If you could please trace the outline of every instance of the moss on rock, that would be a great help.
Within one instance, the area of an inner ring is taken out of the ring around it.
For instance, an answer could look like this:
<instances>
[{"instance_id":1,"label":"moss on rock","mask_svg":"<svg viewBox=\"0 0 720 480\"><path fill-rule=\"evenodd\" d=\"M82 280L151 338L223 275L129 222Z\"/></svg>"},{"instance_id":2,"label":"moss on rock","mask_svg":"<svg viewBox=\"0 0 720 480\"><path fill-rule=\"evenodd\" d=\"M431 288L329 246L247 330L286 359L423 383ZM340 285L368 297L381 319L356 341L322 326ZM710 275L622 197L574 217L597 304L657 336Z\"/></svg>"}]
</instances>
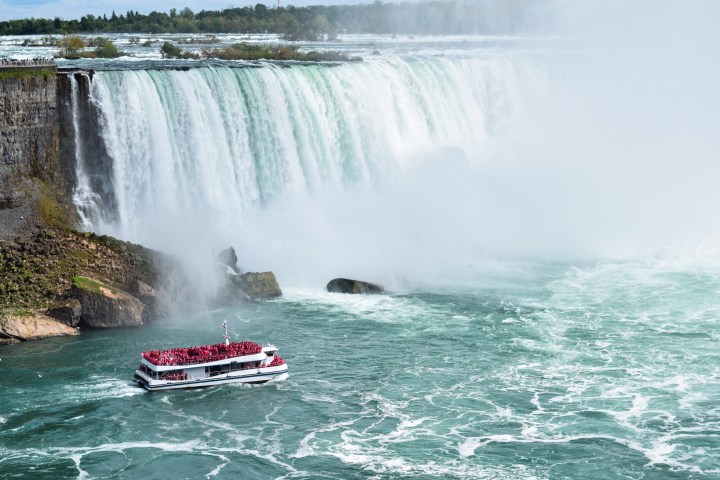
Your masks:
<instances>
[{"instance_id":1,"label":"moss on rock","mask_svg":"<svg viewBox=\"0 0 720 480\"><path fill-rule=\"evenodd\" d=\"M116 289L110 286L102 283L90 278L82 276L74 276L73 279L73 285L79 288L101 294L104 294L104 291L108 291L114 294L118 293Z\"/></svg>"}]
</instances>

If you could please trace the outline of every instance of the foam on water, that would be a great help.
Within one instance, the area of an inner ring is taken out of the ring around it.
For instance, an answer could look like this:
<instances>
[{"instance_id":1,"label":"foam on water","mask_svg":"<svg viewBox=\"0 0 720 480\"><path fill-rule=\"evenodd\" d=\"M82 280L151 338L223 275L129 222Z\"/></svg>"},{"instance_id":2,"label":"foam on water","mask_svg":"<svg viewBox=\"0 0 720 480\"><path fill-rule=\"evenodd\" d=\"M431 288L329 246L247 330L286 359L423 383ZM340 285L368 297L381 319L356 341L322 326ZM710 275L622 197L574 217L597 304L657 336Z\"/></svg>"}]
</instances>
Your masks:
<instances>
[{"instance_id":1,"label":"foam on water","mask_svg":"<svg viewBox=\"0 0 720 480\"><path fill-rule=\"evenodd\" d=\"M137 383L131 381L126 378L111 378L98 375L91 375L85 383L78 384L66 385L62 388L67 392L63 396L63 401L81 402L85 402L89 400L101 400L107 398L117 398L140 395L147 393L144 389L138 387Z\"/></svg>"},{"instance_id":2,"label":"foam on water","mask_svg":"<svg viewBox=\"0 0 720 480\"><path fill-rule=\"evenodd\" d=\"M122 458L103 460L119 468L138 469L152 458L169 466L183 457L173 457L173 448L189 458L204 457L200 477L232 478L240 465L251 465L273 478L437 477L510 479L575 477L692 475L711 479L717 471L720 381L713 337L695 334L717 327L717 317L691 314L709 307L718 290L717 275L706 271L701 288L687 269L669 270L639 260L562 270L539 288L448 294L410 293L374 296L331 295L319 289L288 289L283 299L229 313L243 318L242 334L268 338L279 346L290 367L290 378L277 386L212 388L199 391L146 394L115 377L95 372L85 380L57 383L58 373L33 367L45 375L36 388L46 388L44 412L39 416L23 402L21 392L9 391L0 394L12 413L0 420L1 471L32 463L46 465L50 458L69 459L77 475L95 476L104 451L123 451ZM127 345L113 341L113 348L133 350L126 373L131 376L138 343L151 344L168 329L154 324L147 329L116 332L129 338ZM204 323L196 320L172 328L180 344L204 334ZM91 431L95 441L83 446L71 439L83 431ZM9 350L2 363L13 372L21 360ZM41 434L49 447L40 452L30 442ZM63 348L50 348L35 355L63 355ZM99 372L107 369L100 356L93 356ZM106 427L123 441L115 442L105 436ZM90 336L70 340L90 346ZM217 334L218 321L206 326ZM278 328L284 321L293 328Z\"/></svg>"}]
</instances>

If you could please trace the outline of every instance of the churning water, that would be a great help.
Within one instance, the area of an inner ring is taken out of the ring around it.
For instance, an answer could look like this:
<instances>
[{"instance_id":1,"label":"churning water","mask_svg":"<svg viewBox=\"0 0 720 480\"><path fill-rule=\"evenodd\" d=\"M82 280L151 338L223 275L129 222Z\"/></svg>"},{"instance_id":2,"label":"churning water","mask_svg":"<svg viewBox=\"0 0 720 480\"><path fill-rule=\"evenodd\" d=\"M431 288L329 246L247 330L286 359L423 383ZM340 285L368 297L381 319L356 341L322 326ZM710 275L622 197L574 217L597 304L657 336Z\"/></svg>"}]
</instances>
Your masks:
<instances>
[{"instance_id":1,"label":"churning water","mask_svg":"<svg viewBox=\"0 0 720 480\"><path fill-rule=\"evenodd\" d=\"M490 277L471 286L356 298L309 289L287 289L283 299L230 311L233 337L275 341L290 368L290 379L277 385L216 387L202 390L148 393L129 382L142 350L213 342L220 340L222 312L158 322L140 329L87 332L76 338L59 338L1 349L0 473L2 477L41 478L499 478L647 478L720 478L720 432L718 331L720 275L716 270L686 269L657 262L620 262L581 267L515 264L512 274Z\"/></svg>"}]
</instances>

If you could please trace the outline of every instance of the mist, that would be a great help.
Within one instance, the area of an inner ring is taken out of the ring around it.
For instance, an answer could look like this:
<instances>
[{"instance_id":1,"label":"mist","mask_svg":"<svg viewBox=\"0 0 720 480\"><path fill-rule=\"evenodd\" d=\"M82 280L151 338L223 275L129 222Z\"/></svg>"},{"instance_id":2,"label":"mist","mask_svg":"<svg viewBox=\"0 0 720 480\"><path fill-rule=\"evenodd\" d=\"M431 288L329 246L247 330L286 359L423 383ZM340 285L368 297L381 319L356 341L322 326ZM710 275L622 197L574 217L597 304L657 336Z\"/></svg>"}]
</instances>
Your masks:
<instances>
[{"instance_id":1,"label":"mist","mask_svg":"<svg viewBox=\"0 0 720 480\"><path fill-rule=\"evenodd\" d=\"M492 259L571 260L651 257L660 253L717 256L719 193L716 183L720 176L720 123L716 120L720 106L718 62L714 58L720 44L715 26L719 7L706 1L680 5L670 2L557 2L555 33L565 39L562 50L543 56L548 78L536 91L524 91L525 108L482 147L474 150L445 146L408 158L401 176L378 190L328 193L314 198L288 199L248 221L253 231L239 243L255 257L301 283L344 274L391 282L400 278L434 279L471 275L477 267L487 268ZM273 239L264 249L259 247L268 236Z\"/></svg>"},{"instance_id":2,"label":"mist","mask_svg":"<svg viewBox=\"0 0 720 480\"><path fill-rule=\"evenodd\" d=\"M717 219L720 135L716 113L719 109L718 33L713 29L719 8L708 2L693 2L682 8L668 2L556 2L529 23L552 25L542 38L524 37L520 43L495 44L445 52L441 43L420 62L400 56L368 58L364 65L320 71L261 69L256 72L186 72L122 75L102 88L128 83L130 89L102 94L113 116L104 123L119 126L104 132L116 160L116 194L120 200L118 223L101 227L109 233L183 256L200 271L212 262L212 254L231 245L237 249L243 271L274 270L282 285L322 285L335 276L353 276L400 288L409 282L461 281L523 262L566 261L652 257L663 252L706 259L718 257L715 241L720 230ZM255 103L246 106L233 90L239 84L253 87L243 94ZM162 85L163 96L155 96L153 84ZM213 89L232 92L215 99ZM169 114L158 117L148 106Z\"/></svg>"},{"instance_id":3,"label":"mist","mask_svg":"<svg viewBox=\"0 0 720 480\"><path fill-rule=\"evenodd\" d=\"M550 60L551 78L547 95L532 103L526 116L509 130L504 143L496 144L494 163L504 163L519 180L519 190L530 193L526 207L539 211L535 221L540 238L555 239L566 251L599 256L637 254L659 245L694 243L715 233L719 226L714 213L720 199L715 184L720 168L715 158L720 145L719 124L714 117L720 104L717 88L720 72L713 58L720 41L710 19L720 19L718 6L709 2L690 2L681 6L671 2L560 2L560 32L576 40L579 52Z\"/></svg>"}]
</instances>

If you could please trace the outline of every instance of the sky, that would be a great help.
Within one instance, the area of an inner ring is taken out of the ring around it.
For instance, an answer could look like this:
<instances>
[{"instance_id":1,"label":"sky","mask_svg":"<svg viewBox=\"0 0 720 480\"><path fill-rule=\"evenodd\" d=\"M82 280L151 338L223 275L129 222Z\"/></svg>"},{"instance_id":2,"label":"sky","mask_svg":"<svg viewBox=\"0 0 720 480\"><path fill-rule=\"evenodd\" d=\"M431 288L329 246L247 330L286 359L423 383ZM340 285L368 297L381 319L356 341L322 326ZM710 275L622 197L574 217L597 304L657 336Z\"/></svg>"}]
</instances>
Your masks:
<instances>
[{"instance_id":1,"label":"sky","mask_svg":"<svg viewBox=\"0 0 720 480\"><path fill-rule=\"evenodd\" d=\"M124 13L131 10L145 14L154 11L168 12L173 8L180 10L185 7L190 7L193 11L208 10L216 10L235 7L253 6L259 2L272 7L277 0L157 0L150 2L146 0L98 0L91 2L83 0L0 0L0 20L4 20L28 18L50 18L59 17L63 19L78 19L87 14L100 15L107 14L109 17L113 10L118 14ZM371 0L280 0L282 6L293 5L297 6L318 5L371 3Z\"/></svg>"}]
</instances>

